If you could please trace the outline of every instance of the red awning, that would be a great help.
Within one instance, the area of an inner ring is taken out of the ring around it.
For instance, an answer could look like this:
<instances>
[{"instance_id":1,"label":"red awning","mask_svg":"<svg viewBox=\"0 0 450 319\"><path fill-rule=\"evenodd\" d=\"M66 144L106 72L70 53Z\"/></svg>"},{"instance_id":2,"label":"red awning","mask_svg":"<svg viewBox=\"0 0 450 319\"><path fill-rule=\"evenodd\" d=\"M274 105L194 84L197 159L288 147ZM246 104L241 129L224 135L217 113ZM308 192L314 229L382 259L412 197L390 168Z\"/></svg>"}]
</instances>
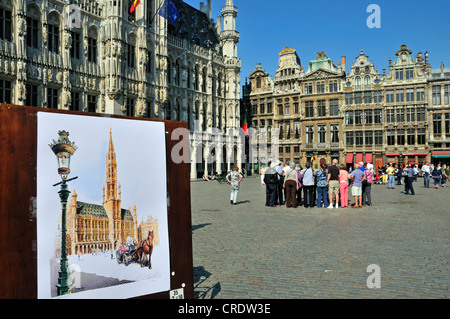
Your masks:
<instances>
[{"instance_id":1,"label":"red awning","mask_svg":"<svg viewBox=\"0 0 450 319\"><path fill-rule=\"evenodd\" d=\"M363 154L361 153L357 153L356 156L356 163L362 162L363 160Z\"/></svg>"},{"instance_id":2,"label":"red awning","mask_svg":"<svg viewBox=\"0 0 450 319\"><path fill-rule=\"evenodd\" d=\"M400 156L400 154L386 154L387 157L393 157Z\"/></svg>"},{"instance_id":3,"label":"red awning","mask_svg":"<svg viewBox=\"0 0 450 319\"><path fill-rule=\"evenodd\" d=\"M414 153L410 154L401 154L404 156L426 156L429 154L425 153Z\"/></svg>"},{"instance_id":4,"label":"red awning","mask_svg":"<svg viewBox=\"0 0 450 319\"><path fill-rule=\"evenodd\" d=\"M353 153L347 153L346 158L346 163L353 163Z\"/></svg>"},{"instance_id":5,"label":"red awning","mask_svg":"<svg viewBox=\"0 0 450 319\"><path fill-rule=\"evenodd\" d=\"M366 153L365 162L368 163L373 163L373 154L371 153Z\"/></svg>"}]
</instances>

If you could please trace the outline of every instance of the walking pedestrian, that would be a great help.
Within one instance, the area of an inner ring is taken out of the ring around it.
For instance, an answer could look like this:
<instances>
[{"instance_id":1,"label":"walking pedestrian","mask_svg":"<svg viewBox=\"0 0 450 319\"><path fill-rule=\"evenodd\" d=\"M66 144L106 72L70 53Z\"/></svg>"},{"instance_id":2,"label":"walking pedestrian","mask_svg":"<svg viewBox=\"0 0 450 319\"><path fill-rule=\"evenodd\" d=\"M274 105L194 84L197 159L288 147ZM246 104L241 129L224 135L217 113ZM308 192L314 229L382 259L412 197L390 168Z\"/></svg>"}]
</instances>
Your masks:
<instances>
[{"instance_id":1,"label":"walking pedestrian","mask_svg":"<svg viewBox=\"0 0 450 319\"><path fill-rule=\"evenodd\" d=\"M350 176L344 164L340 164L339 179L339 187L341 203L341 207L348 207L348 188L349 184L348 181L350 178Z\"/></svg>"},{"instance_id":2,"label":"walking pedestrian","mask_svg":"<svg viewBox=\"0 0 450 319\"><path fill-rule=\"evenodd\" d=\"M275 163L270 163L269 161L269 168L265 170L264 179L264 183L266 187L266 201L265 206L275 207L276 205L277 186L278 182L278 174L275 169Z\"/></svg>"},{"instance_id":3,"label":"walking pedestrian","mask_svg":"<svg viewBox=\"0 0 450 319\"><path fill-rule=\"evenodd\" d=\"M314 185L314 172L309 162L308 161L305 165L305 169L302 173L303 177L303 186L304 196L303 201L305 209L306 208L315 206L314 205L314 195L313 191Z\"/></svg>"},{"instance_id":4,"label":"walking pedestrian","mask_svg":"<svg viewBox=\"0 0 450 319\"><path fill-rule=\"evenodd\" d=\"M370 169L366 169L364 172L365 176L365 180L363 182L363 195L362 202L363 206L372 206L371 195L371 190L373 182L373 173ZM368 164L364 164L365 166Z\"/></svg>"},{"instance_id":5,"label":"walking pedestrian","mask_svg":"<svg viewBox=\"0 0 450 319\"><path fill-rule=\"evenodd\" d=\"M432 177L434 181L434 185L435 189L438 189L440 185L442 177L442 174L440 169L439 169L437 165L433 170L432 173Z\"/></svg>"},{"instance_id":6,"label":"walking pedestrian","mask_svg":"<svg viewBox=\"0 0 450 319\"><path fill-rule=\"evenodd\" d=\"M240 183L242 179L243 178L241 172L240 174L239 169L238 167L234 167L233 171L229 173L226 177L226 178L228 182L231 186L231 188L230 203L235 205L237 204L237 200L238 194L240 187Z\"/></svg>"},{"instance_id":7,"label":"walking pedestrian","mask_svg":"<svg viewBox=\"0 0 450 319\"><path fill-rule=\"evenodd\" d=\"M329 199L329 204L328 208L333 208L333 194L335 198L335 207L338 208L339 206L339 185L340 187L339 178L339 174L340 172L338 166L337 168L338 160L333 158L332 163L332 164L329 169L328 174L327 180Z\"/></svg>"},{"instance_id":8,"label":"walking pedestrian","mask_svg":"<svg viewBox=\"0 0 450 319\"><path fill-rule=\"evenodd\" d=\"M415 195L414 189L413 186L413 181L415 173L414 167L414 163L410 162L409 167L404 171L405 179L405 194L408 195Z\"/></svg>"},{"instance_id":9,"label":"walking pedestrian","mask_svg":"<svg viewBox=\"0 0 450 319\"><path fill-rule=\"evenodd\" d=\"M296 193L299 187L298 186L298 175L296 170L295 169L295 164L291 162L289 164L290 169L286 174L286 175L283 186L286 192L286 207L288 208L292 207L293 208L297 208L297 202Z\"/></svg>"},{"instance_id":10,"label":"walking pedestrian","mask_svg":"<svg viewBox=\"0 0 450 319\"><path fill-rule=\"evenodd\" d=\"M316 182L317 180L317 185L316 189L317 193L317 207L320 208L322 207L322 200L323 202L323 207L328 207L329 205L328 201L327 186L327 174L328 176L327 166L324 162L322 165L321 163L321 168L314 173Z\"/></svg>"},{"instance_id":11,"label":"walking pedestrian","mask_svg":"<svg viewBox=\"0 0 450 319\"><path fill-rule=\"evenodd\" d=\"M359 164L355 164L355 168L350 175L350 176L352 183L352 195L354 196L355 204L352 208L357 208L362 207L362 183L365 178L365 176L363 172L359 169Z\"/></svg>"},{"instance_id":12,"label":"walking pedestrian","mask_svg":"<svg viewBox=\"0 0 450 319\"><path fill-rule=\"evenodd\" d=\"M388 189L394 189L395 179L395 169L393 163L391 162L389 166L386 170L386 174L388 175Z\"/></svg>"}]
</instances>

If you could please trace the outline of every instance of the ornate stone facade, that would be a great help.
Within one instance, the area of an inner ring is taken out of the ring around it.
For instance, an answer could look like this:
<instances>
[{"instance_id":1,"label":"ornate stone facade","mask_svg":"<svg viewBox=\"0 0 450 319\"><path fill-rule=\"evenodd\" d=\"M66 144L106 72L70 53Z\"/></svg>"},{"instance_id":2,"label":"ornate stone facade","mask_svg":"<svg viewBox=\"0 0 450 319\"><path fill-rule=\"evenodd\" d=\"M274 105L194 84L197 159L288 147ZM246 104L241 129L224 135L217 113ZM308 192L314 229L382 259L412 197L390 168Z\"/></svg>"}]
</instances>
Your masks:
<instances>
[{"instance_id":1,"label":"ornate stone facade","mask_svg":"<svg viewBox=\"0 0 450 319\"><path fill-rule=\"evenodd\" d=\"M427 161L440 162L450 161L450 120L449 109L450 89L448 68L431 69L428 59L428 51L424 55L420 52L413 58L412 51L403 44L396 53L396 58L393 62L389 57L389 70L380 74L376 67L362 51L350 68L350 72L346 73L346 58L342 57L337 66L322 52L317 52L316 59L309 62L309 69L305 72L294 49L286 48L281 52L274 81L258 64L243 88L243 101L253 128L267 128L270 122L280 128L279 151L276 155L270 154L264 160L294 161L303 165L315 158L317 166L324 161L329 163L333 157L350 166L353 162L370 161L376 166L391 162L403 164L414 162L421 164ZM263 108L265 101L273 101L274 107L269 113ZM265 82L265 89L261 89Z\"/></svg>"},{"instance_id":2,"label":"ornate stone facade","mask_svg":"<svg viewBox=\"0 0 450 319\"><path fill-rule=\"evenodd\" d=\"M58 109L174 120L187 122L192 132L190 138L194 142L193 131L197 122L198 130L238 128L240 124L239 106L241 61L237 56L237 46L239 35L235 28L237 9L231 0L227 0L216 22L211 17L211 0L201 6L199 11L179 0L172 0L180 13L173 24L158 13L160 2L153 0L142 0L133 13L129 12L133 0L0 0L0 22L3 26L0 36L0 102ZM223 170L226 166L203 162L198 165L193 165L192 178L210 169ZM235 140L231 148L241 148ZM208 146L208 141L201 140L202 147Z\"/></svg>"}]
</instances>

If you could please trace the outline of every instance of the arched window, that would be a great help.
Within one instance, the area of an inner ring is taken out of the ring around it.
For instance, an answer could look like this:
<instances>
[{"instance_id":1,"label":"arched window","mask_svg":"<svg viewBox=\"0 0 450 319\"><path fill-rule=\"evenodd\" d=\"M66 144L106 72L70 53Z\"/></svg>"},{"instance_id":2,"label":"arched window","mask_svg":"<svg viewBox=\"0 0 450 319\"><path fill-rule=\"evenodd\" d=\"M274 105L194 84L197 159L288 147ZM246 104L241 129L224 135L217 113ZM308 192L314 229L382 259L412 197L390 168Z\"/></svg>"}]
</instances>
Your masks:
<instances>
[{"instance_id":1,"label":"arched window","mask_svg":"<svg viewBox=\"0 0 450 319\"><path fill-rule=\"evenodd\" d=\"M172 64L170 58L167 58L167 80L170 85L172 82Z\"/></svg>"},{"instance_id":2,"label":"arched window","mask_svg":"<svg viewBox=\"0 0 450 319\"><path fill-rule=\"evenodd\" d=\"M60 43L60 27L59 29L60 22L59 15L55 12L51 12L48 17L47 32L47 40L48 50L56 54L59 54L60 50L59 51Z\"/></svg>"},{"instance_id":3,"label":"arched window","mask_svg":"<svg viewBox=\"0 0 450 319\"><path fill-rule=\"evenodd\" d=\"M261 77L257 77L256 82L256 86L257 88L261 88Z\"/></svg>"},{"instance_id":4,"label":"arched window","mask_svg":"<svg viewBox=\"0 0 450 319\"><path fill-rule=\"evenodd\" d=\"M181 84L181 77L180 73L181 69L181 63L178 59L175 64L174 74L175 84L175 85L180 86Z\"/></svg>"},{"instance_id":5,"label":"arched window","mask_svg":"<svg viewBox=\"0 0 450 319\"><path fill-rule=\"evenodd\" d=\"M87 58L89 62L93 63L97 63L97 51L98 53L97 46L97 31L95 27L91 27L89 30L88 35L88 54Z\"/></svg>"},{"instance_id":6,"label":"arched window","mask_svg":"<svg viewBox=\"0 0 450 319\"><path fill-rule=\"evenodd\" d=\"M205 67L202 72L202 92L206 93L207 83L207 71Z\"/></svg>"},{"instance_id":7,"label":"arched window","mask_svg":"<svg viewBox=\"0 0 450 319\"><path fill-rule=\"evenodd\" d=\"M0 4L0 39L10 41L12 41L13 31L12 9L12 5L10 1L8 0Z\"/></svg>"},{"instance_id":8,"label":"arched window","mask_svg":"<svg viewBox=\"0 0 450 319\"><path fill-rule=\"evenodd\" d=\"M199 89L199 78L200 76L199 65L196 65L194 71L194 89L198 91Z\"/></svg>"},{"instance_id":9,"label":"arched window","mask_svg":"<svg viewBox=\"0 0 450 319\"><path fill-rule=\"evenodd\" d=\"M39 9L34 5L30 5L27 9L27 23L26 42L28 47L32 48L39 49L40 47L42 33L41 24L41 17Z\"/></svg>"},{"instance_id":10,"label":"arched window","mask_svg":"<svg viewBox=\"0 0 450 319\"><path fill-rule=\"evenodd\" d=\"M131 34L128 39L127 48L127 66L130 68L135 68L136 66L136 36L133 34Z\"/></svg>"},{"instance_id":11,"label":"arched window","mask_svg":"<svg viewBox=\"0 0 450 319\"><path fill-rule=\"evenodd\" d=\"M365 76L364 79L364 85L366 88L370 88L371 83L371 79L370 76Z\"/></svg>"}]
</instances>

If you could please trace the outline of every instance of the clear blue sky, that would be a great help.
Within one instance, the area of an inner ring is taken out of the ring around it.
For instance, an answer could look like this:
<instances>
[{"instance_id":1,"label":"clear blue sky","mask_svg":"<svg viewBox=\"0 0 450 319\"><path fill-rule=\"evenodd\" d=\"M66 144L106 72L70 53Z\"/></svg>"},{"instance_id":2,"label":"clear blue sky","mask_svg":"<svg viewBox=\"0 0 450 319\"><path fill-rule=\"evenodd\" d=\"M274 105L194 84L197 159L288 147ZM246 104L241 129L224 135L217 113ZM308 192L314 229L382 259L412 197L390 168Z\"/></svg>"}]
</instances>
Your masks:
<instances>
[{"instance_id":1,"label":"clear blue sky","mask_svg":"<svg viewBox=\"0 0 450 319\"><path fill-rule=\"evenodd\" d=\"M361 49L373 60L380 73L388 64L389 57L395 58L395 52L405 43L413 52L414 58L418 52L428 51L430 62L433 68L439 68L441 61L450 68L450 0L444 0L338 0L323 0L319 1L293 0L270 1L266 0L234 0L234 5L238 8L237 29L240 34L240 41L238 45L238 54L242 61L241 85L259 61L268 74L275 73L278 61L278 53L286 46L295 48L306 70L309 62L314 59L317 51L324 51L336 64L342 55L347 57L347 69L359 54ZM369 4L378 4L381 10L381 29L368 29L366 22L371 13L366 12ZM226 0L212 0L212 17L215 21L220 14L221 7L225 5ZM200 7L200 0L184 0L190 5L196 8Z\"/></svg>"}]
</instances>

